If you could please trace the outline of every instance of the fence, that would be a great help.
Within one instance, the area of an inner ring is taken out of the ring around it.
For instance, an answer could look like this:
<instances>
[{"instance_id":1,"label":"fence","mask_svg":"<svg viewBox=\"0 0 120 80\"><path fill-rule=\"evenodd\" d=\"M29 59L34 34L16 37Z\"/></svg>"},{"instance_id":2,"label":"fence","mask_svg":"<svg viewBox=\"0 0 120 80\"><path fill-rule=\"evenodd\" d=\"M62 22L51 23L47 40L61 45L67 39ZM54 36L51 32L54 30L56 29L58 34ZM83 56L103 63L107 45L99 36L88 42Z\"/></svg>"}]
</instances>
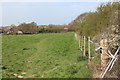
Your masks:
<instances>
[{"instance_id":1,"label":"fence","mask_svg":"<svg viewBox=\"0 0 120 80\"><path fill-rule=\"evenodd\" d=\"M100 46L99 47L95 49L95 51L100 50L101 52L101 66L102 72L100 76L102 80L103 79L107 72L110 71L111 71L112 67L113 69L114 64L118 58L118 55L116 54L118 54L120 50L120 45L117 50L113 55L110 51L109 49L108 51L109 44L108 46L108 42L111 42L106 40L108 39L102 39L100 42ZM86 40L88 41L87 48L88 46L87 52L88 50L88 57L90 62L91 58L91 43L95 43L94 42L90 40L90 37L86 38L85 36L81 37L82 38L79 37L78 41L79 39L79 47L82 52L83 52L83 56L86 56ZM82 42L83 40L83 44Z\"/></svg>"}]
</instances>

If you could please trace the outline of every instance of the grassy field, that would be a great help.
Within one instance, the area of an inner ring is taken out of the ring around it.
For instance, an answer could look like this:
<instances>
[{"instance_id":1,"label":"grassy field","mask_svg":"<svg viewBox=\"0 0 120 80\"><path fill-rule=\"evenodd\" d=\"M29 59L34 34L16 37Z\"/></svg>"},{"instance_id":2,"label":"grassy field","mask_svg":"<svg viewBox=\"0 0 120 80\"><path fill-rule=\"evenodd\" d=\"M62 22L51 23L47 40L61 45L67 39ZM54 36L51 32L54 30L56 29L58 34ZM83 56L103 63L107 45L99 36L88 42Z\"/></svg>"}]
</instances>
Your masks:
<instances>
[{"instance_id":1,"label":"grassy field","mask_svg":"<svg viewBox=\"0 0 120 80\"><path fill-rule=\"evenodd\" d=\"M74 34L72 33L48 33L46 34L27 35L5 35L2 37L3 43L2 42L3 66L3 77L6 78L14 78L20 76L20 75L24 77L25 78L66 78L87 78L91 77L91 74L87 66L87 60L78 61L78 57L82 56L82 54L78 48L78 44L74 37ZM24 72L27 74L22 74ZM14 75L17 74L17 76Z\"/></svg>"}]
</instances>

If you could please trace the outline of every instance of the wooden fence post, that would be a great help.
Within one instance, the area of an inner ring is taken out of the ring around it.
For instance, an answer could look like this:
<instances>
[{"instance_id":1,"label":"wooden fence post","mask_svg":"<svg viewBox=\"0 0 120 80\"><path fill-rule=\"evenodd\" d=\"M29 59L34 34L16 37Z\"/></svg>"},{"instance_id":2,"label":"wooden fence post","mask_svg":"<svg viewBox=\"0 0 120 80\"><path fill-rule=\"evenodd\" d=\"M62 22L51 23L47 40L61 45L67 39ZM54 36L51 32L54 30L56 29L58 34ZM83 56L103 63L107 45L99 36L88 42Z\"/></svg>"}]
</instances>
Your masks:
<instances>
[{"instance_id":1,"label":"wooden fence post","mask_svg":"<svg viewBox=\"0 0 120 80\"><path fill-rule=\"evenodd\" d=\"M79 50L81 45L80 42L80 38L79 40Z\"/></svg>"},{"instance_id":2,"label":"wooden fence post","mask_svg":"<svg viewBox=\"0 0 120 80\"><path fill-rule=\"evenodd\" d=\"M100 44L102 47L101 60L101 65L103 69L105 68L108 62L108 58L109 58L107 54L108 54L108 46L107 39L104 39L100 41Z\"/></svg>"},{"instance_id":3,"label":"wooden fence post","mask_svg":"<svg viewBox=\"0 0 120 80\"><path fill-rule=\"evenodd\" d=\"M88 37L88 48L89 60L91 58L90 49L90 37Z\"/></svg>"},{"instance_id":4,"label":"wooden fence post","mask_svg":"<svg viewBox=\"0 0 120 80\"><path fill-rule=\"evenodd\" d=\"M85 47L85 35L84 37L84 48L83 55L86 56Z\"/></svg>"},{"instance_id":5,"label":"wooden fence post","mask_svg":"<svg viewBox=\"0 0 120 80\"><path fill-rule=\"evenodd\" d=\"M80 41L80 50L83 51L83 36L81 36Z\"/></svg>"}]
</instances>

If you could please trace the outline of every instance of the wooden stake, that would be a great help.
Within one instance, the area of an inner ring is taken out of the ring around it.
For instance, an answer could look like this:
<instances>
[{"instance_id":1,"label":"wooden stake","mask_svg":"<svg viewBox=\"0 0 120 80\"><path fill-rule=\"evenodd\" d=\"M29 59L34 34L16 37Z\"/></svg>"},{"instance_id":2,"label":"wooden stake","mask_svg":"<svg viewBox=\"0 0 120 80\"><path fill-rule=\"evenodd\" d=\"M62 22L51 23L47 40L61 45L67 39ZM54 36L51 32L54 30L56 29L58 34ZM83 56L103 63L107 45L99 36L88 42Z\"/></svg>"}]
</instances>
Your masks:
<instances>
[{"instance_id":1,"label":"wooden stake","mask_svg":"<svg viewBox=\"0 0 120 80\"><path fill-rule=\"evenodd\" d=\"M80 44L80 38L79 41L79 50L81 45Z\"/></svg>"},{"instance_id":2,"label":"wooden stake","mask_svg":"<svg viewBox=\"0 0 120 80\"><path fill-rule=\"evenodd\" d=\"M90 49L90 37L88 37L88 48L89 60L91 58Z\"/></svg>"},{"instance_id":3,"label":"wooden stake","mask_svg":"<svg viewBox=\"0 0 120 80\"><path fill-rule=\"evenodd\" d=\"M86 56L85 51L85 35L84 37L84 50L83 55Z\"/></svg>"},{"instance_id":4,"label":"wooden stake","mask_svg":"<svg viewBox=\"0 0 120 80\"><path fill-rule=\"evenodd\" d=\"M108 55L105 53L108 53L108 48L107 39L104 39L100 41L100 46L101 44L102 48L101 61L102 67L105 68L106 64L107 66L108 61L107 57L108 59Z\"/></svg>"}]
</instances>

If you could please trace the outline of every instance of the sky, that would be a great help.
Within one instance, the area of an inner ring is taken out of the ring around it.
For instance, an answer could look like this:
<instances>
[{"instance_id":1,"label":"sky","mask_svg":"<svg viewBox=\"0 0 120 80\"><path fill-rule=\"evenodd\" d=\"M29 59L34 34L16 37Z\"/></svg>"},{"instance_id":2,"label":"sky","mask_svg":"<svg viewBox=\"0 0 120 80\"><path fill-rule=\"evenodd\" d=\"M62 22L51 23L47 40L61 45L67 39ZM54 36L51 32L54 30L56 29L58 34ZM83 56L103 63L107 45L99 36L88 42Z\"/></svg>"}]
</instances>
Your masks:
<instances>
[{"instance_id":1,"label":"sky","mask_svg":"<svg viewBox=\"0 0 120 80\"><path fill-rule=\"evenodd\" d=\"M92 12L96 11L96 9L100 4L102 2L97 1L99 2L53 2L55 1L51 2L18 2L12 1L14 2L6 2L8 1L0 3L0 15L3 15L1 16L0 17L0 26L8 26L12 24L18 25L19 24L24 22L29 23L34 21L35 22L39 25L45 25L52 24L59 25L68 24L78 16L83 13L88 12Z\"/></svg>"}]
</instances>

